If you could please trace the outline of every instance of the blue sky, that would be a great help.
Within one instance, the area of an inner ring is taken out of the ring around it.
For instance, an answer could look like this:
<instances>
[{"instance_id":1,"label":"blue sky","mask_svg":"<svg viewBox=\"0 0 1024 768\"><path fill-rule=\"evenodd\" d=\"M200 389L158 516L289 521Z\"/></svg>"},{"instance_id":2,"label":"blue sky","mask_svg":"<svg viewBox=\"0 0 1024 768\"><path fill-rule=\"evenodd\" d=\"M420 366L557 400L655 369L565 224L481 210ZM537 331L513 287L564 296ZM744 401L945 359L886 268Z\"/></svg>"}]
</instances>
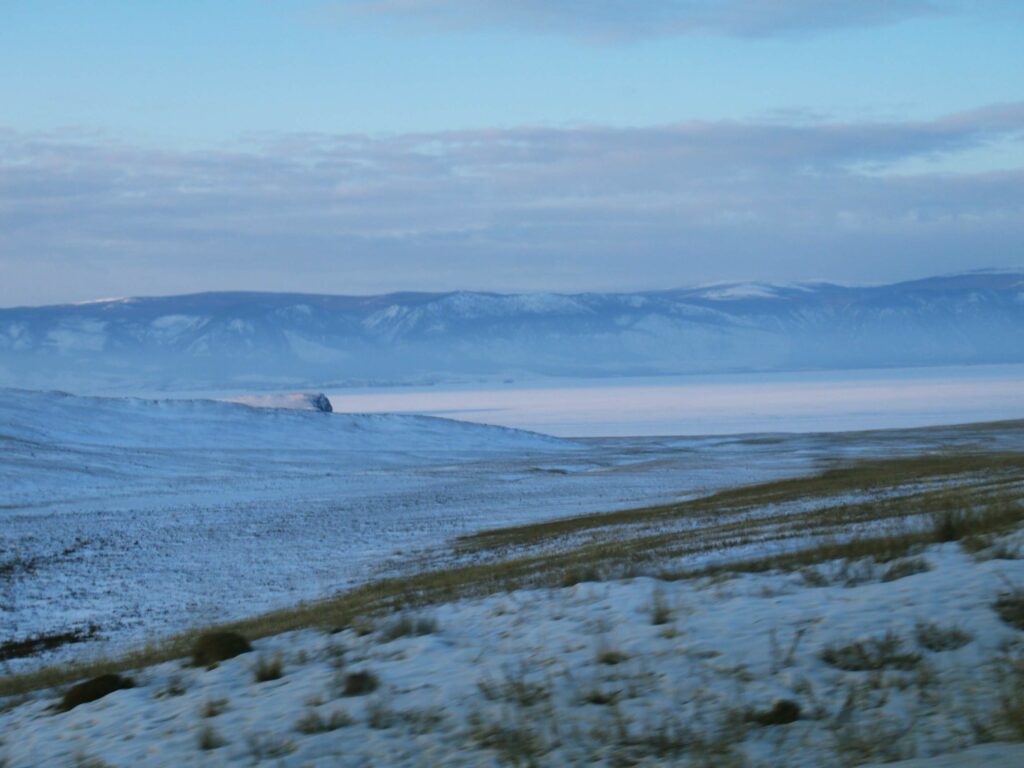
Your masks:
<instances>
[{"instance_id":1,"label":"blue sky","mask_svg":"<svg viewBox=\"0 0 1024 768\"><path fill-rule=\"evenodd\" d=\"M288 0L141 2L0 2L0 305L52 302L116 295L235 289L369 293L393 290L596 290L657 287L736 279L887 281L931 273L1024 263L1024 6L996 0L560 0Z\"/></svg>"}]
</instances>

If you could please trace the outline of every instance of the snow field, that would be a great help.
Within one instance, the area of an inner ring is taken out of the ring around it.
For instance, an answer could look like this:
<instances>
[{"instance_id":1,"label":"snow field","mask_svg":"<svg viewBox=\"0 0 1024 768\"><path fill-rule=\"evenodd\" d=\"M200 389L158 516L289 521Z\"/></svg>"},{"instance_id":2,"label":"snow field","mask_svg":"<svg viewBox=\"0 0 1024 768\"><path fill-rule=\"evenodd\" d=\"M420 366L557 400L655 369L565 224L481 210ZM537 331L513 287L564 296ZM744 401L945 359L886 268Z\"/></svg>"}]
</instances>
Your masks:
<instances>
[{"instance_id":1,"label":"snow field","mask_svg":"<svg viewBox=\"0 0 1024 768\"><path fill-rule=\"evenodd\" d=\"M524 590L456 602L330 634L307 630L259 640L254 651L207 670L169 663L132 673L138 685L60 715L49 711L57 692L44 691L0 714L1 753L14 768L96 759L113 766L216 765L349 766L378 765L559 765L846 766L914 759L913 766L1020 765L1024 748L1001 742L1022 738L1021 670L1024 663L1024 631L1004 622L993 606L998 597L1024 587L1024 560L1012 559L1024 542L1020 533L972 555L956 543L932 545L903 560L903 577L892 578L893 563L830 563L809 572L781 572L668 582L647 578L585 583L558 589ZM800 718L787 724L758 724L779 700L798 704ZM346 675L370 671L380 685L366 694L345 696ZM278 658L281 677L256 683L254 668Z\"/></svg>"}]
</instances>

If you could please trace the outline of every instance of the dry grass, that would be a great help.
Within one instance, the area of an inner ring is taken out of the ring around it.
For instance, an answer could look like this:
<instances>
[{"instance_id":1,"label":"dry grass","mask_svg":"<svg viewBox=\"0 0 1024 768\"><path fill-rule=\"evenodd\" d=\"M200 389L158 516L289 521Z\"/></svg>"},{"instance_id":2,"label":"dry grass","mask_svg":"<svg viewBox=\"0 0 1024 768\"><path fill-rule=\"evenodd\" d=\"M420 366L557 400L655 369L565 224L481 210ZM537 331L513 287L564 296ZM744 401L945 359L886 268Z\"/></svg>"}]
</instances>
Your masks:
<instances>
[{"instance_id":1,"label":"dry grass","mask_svg":"<svg viewBox=\"0 0 1024 768\"><path fill-rule=\"evenodd\" d=\"M461 539L457 551L478 553L487 549L492 559L461 564L444 561L436 568L372 582L329 599L272 612L217 628L217 633L234 633L244 640L312 627L335 629L367 624L371 617L393 615L456 599L527 587L560 586L573 574L606 579L647 571L664 578L679 579L727 573L808 568L832 560L870 558L880 563L895 560L949 535L929 524L932 515L945 509L971 509L970 519L957 529L965 537L1003 533L1024 521L1024 509L1013 486L1024 481L1024 454L979 452L860 462L810 476L739 488L683 503L586 516L483 533ZM0 679L0 697L16 695L106 673L116 673L190 656L207 633L185 633L116 658L46 668ZM790 547L789 551L695 568L663 569L667 560L712 554L756 543L766 549L778 542ZM750 519L748 512L824 499L839 499L853 493L875 494L871 498L795 512L789 508ZM703 522L701 529L656 530L635 537L621 536L619 528L648 530L642 526L682 520ZM584 531L593 536L563 551L521 551ZM508 559L500 559L503 550L512 553Z\"/></svg>"},{"instance_id":2,"label":"dry grass","mask_svg":"<svg viewBox=\"0 0 1024 768\"><path fill-rule=\"evenodd\" d=\"M267 682L279 679L283 676L283 659L279 654L271 657L260 656L252 668L254 680L257 683Z\"/></svg>"},{"instance_id":3,"label":"dry grass","mask_svg":"<svg viewBox=\"0 0 1024 768\"><path fill-rule=\"evenodd\" d=\"M890 630L881 636L853 642L843 646L829 645L822 650L821 655L822 660L831 666L844 671L876 671L888 669L903 671L913 670L921 661L921 655L905 648L903 639Z\"/></svg>"}]
</instances>

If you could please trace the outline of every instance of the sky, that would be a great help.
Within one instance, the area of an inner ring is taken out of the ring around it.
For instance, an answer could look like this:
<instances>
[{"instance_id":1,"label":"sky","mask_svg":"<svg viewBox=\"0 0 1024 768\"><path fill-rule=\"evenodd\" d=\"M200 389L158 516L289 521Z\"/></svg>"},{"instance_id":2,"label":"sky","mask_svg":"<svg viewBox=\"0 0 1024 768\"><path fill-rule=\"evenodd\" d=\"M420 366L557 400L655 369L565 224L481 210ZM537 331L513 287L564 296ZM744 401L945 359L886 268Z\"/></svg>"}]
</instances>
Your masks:
<instances>
[{"instance_id":1,"label":"sky","mask_svg":"<svg viewBox=\"0 0 1024 768\"><path fill-rule=\"evenodd\" d=\"M1024 263L1024 3L1004 0L186 0L0 1L0 307L217 290L262 290L365 294L400 290L589 291L664 288L733 280L877 282Z\"/></svg>"}]
</instances>

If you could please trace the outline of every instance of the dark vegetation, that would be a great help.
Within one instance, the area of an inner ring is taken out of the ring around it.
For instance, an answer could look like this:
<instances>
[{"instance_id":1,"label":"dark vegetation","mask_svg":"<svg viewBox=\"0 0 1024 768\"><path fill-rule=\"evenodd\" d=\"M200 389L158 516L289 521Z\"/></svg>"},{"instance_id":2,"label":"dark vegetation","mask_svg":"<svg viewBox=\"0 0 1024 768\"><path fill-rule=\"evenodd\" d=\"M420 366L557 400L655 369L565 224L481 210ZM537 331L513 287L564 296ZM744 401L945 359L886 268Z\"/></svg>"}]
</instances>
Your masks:
<instances>
[{"instance_id":1,"label":"dark vegetation","mask_svg":"<svg viewBox=\"0 0 1024 768\"><path fill-rule=\"evenodd\" d=\"M66 712L76 707L102 698L118 690L134 688L134 682L129 678L116 674L105 674L77 684L67 690L57 708L60 711Z\"/></svg>"},{"instance_id":2,"label":"dark vegetation","mask_svg":"<svg viewBox=\"0 0 1024 768\"><path fill-rule=\"evenodd\" d=\"M84 642L97 637L99 632L99 626L90 624L86 627L63 632L40 634L18 640L10 640L0 644L0 661L29 657L70 644Z\"/></svg>"},{"instance_id":3,"label":"dark vegetation","mask_svg":"<svg viewBox=\"0 0 1024 768\"><path fill-rule=\"evenodd\" d=\"M762 726L784 725L794 722L800 718L801 708L797 703L791 700L780 700L775 702L771 709L763 711L756 711L749 713L747 719Z\"/></svg>"},{"instance_id":4,"label":"dark vegetation","mask_svg":"<svg viewBox=\"0 0 1024 768\"><path fill-rule=\"evenodd\" d=\"M379 686L379 678L372 671L356 671L346 675L344 679L344 683L342 691L342 695L350 697L369 694L376 690Z\"/></svg>"},{"instance_id":5,"label":"dark vegetation","mask_svg":"<svg viewBox=\"0 0 1024 768\"><path fill-rule=\"evenodd\" d=\"M201 634L195 640L192 646L192 665L197 666L210 666L248 652L252 650L250 643L240 633L229 631L218 631Z\"/></svg>"},{"instance_id":6,"label":"dark vegetation","mask_svg":"<svg viewBox=\"0 0 1024 768\"><path fill-rule=\"evenodd\" d=\"M283 676L283 659L278 655L269 658L260 656L253 668L254 681L258 683L271 681L279 679Z\"/></svg>"}]
</instances>

